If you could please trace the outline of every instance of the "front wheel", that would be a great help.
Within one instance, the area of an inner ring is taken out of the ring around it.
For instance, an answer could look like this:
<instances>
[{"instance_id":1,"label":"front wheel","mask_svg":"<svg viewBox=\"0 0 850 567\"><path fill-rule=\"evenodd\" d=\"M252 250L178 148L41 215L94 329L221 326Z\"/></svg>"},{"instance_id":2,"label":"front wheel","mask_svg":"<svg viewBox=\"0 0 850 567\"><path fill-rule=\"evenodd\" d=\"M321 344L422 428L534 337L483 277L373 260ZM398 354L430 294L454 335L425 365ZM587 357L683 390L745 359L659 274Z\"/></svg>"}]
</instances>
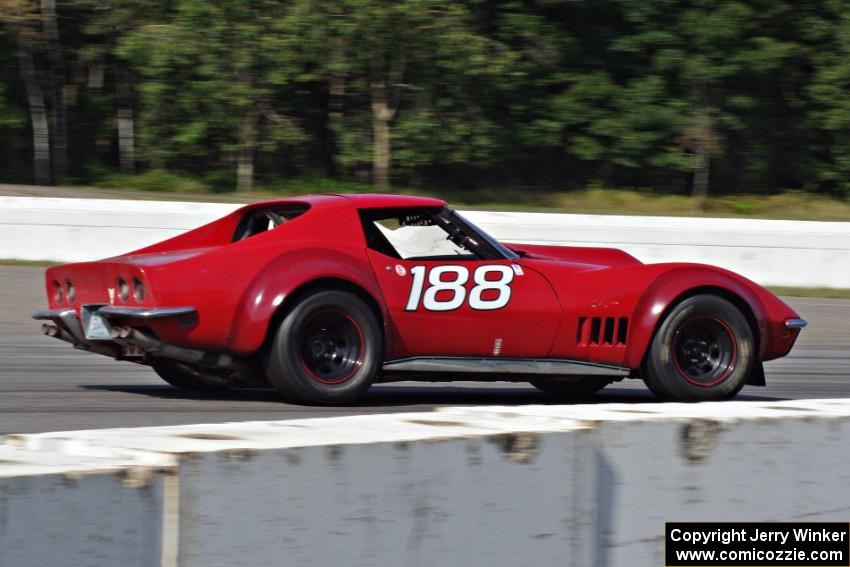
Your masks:
<instances>
[{"instance_id":1,"label":"front wheel","mask_svg":"<svg viewBox=\"0 0 850 567\"><path fill-rule=\"evenodd\" d=\"M675 306L662 323L652 341L644 363L643 376L648 387L660 398L686 402L728 399L735 396L745 384L754 362L754 340L751 328L743 314L732 303L713 295L697 295L684 300Z\"/></svg>"},{"instance_id":2,"label":"front wheel","mask_svg":"<svg viewBox=\"0 0 850 567\"><path fill-rule=\"evenodd\" d=\"M333 405L353 402L366 392L380 370L383 354L383 337L378 319L368 305L356 295L343 291L329 290L314 293L300 300L284 318L271 345L266 362L266 372L269 379L285 400L296 403L323 405Z\"/></svg>"}]
</instances>

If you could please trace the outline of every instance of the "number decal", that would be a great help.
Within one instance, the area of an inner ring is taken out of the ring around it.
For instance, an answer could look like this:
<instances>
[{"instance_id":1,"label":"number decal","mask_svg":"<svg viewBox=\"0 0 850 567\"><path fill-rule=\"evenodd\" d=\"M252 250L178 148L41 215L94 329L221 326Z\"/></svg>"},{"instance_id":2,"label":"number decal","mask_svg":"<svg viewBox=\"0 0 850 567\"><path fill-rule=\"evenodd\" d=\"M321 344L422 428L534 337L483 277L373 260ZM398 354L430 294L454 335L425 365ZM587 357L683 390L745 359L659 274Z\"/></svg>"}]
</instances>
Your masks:
<instances>
[{"instance_id":1,"label":"number decal","mask_svg":"<svg viewBox=\"0 0 850 567\"><path fill-rule=\"evenodd\" d=\"M500 265L482 266L475 271L474 276L475 285L472 289L469 296L469 304L472 309L479 310L496 310L505 307L509 302L511 295L511 289L509 285L512 281L515 273L511 267ZM483 299L483 293L488 290L495 290L499 293L495 299ZM500 279L492 281L486 279L488 273L497 273L501 275Z\"/></svg>"},{"instance_id":2,"label":"number decal","mask_svg":"<svg viewBox=\"0 0 850 567\"><path fill-rule=\"evenodd\" d=\"M469 273L466 268L458 266L440 266L432 269L429 274L428 281L430 286L425 292L423 302L425 309L431 311L449 311L457 309L463 304L466 297L466 290L464 286L469 278ZM442 291L452 292L452 298L445 300L440 300L437 294ZM443 274L454 274L454 280L445 282L442 278Z\"/></svg>"},{"instance_id":3,"label":"number decal","mask_svg":"<svg viewBox=\"0 0 850 567\"><path fill-rule=\"evenodd\" d=\"M413 283L405 310L408 311L416 311L418 308L424 283L426 270L426 266L415 266L409 270L413 277Z\"/></svg>"},{"instance_id":4,"label":"number decal","mask_svg":"<svg viewBox=\"0 0 850 567\"><path fill-rule=\"evenodd\" d=\"M469 279L469 271L466 266L436 266L427 274L428 286L423 295L427 270L426 266L416 266L410 269L413 282L406 306L406 311L416 311L421 303L426 310L439 312L455 310L461 307L467 298L467 291L465 285ZM512 291L510 285L516 274L511 267L500 265L478 266L473 275L474 284L469 293L469 306L476 310L499 310L509 303ZM495 298L484 298L487 291L496 291ZM488 274L498 274L499 278L494 280L488 279Z\"/></svg>"}]
</instances>

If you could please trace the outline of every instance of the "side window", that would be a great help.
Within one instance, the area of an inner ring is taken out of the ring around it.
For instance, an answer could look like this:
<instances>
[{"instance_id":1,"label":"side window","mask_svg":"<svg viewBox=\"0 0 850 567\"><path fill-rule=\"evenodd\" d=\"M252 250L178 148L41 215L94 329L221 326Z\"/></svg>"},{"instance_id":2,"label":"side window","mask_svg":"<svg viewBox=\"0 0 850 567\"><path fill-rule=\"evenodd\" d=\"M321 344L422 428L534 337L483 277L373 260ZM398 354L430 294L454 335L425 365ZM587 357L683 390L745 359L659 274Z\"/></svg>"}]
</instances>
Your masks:
<instances>
[{"instance_id":1,"label":"side window","mask_svg":"<svg viewBox=\"0 0 850 567\"><path fill-rule=\"evenodd\" d=\"M286 204L276 206L250 210L243 216L234 234L232 241L235 242L269 231L299 216L308 210L309 206L305 204Z\"/></svg>"},{"instance_id":2,"label":"side window","mask_svg":"<svg viewBox=\"0 0 850 567\"><path fill-rule=\"evenodd\" d=\"M451 228L436 215L439 209L432 211L425 209L404 209L391 211L369 210L361 212L366 241L370 248L390 257L405 259L449 259L453 260L476 259L477 255L466 243L467 235L461 237L451 232Z\"/></svg>"}]
</instances>

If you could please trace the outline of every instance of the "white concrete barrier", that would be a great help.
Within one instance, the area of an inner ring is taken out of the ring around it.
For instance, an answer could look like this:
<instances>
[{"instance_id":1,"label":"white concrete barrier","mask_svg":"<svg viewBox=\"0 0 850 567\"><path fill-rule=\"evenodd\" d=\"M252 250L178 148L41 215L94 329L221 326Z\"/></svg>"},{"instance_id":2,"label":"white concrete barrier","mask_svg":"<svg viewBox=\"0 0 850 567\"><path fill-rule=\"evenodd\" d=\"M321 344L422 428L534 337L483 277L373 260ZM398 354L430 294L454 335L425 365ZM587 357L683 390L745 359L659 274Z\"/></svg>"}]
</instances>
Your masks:
<instances>
[{"instance_id":1,"label":"white concrete barrier","mask_svg":"<svg viewBox=\"0 0 850 567\"><path fill-rule=\"evenodd\" d=\"M850 288L850 223L743 219L528 213L473 212L465 214L474 222L501 240L559 245L612 247L624 250L645 263L672 262L697 262L719 266L739 273L763 285Z\"/></svg>"},{"instance_id":2,"label":"white concrete barrier","mask_svg":"<svg viewBox=\"0 0 850 567\"><path fill-rule=\"evenodd\" d=\"M117 255L160 241L197 227L227 214L240 206L231 204L158 201L13 197L0 197L0 258L23 260L47 260L65 262L94 260Z\"/></svg>"},{"instance_id":3,"label":"white concrete barrier","mask_svg":"<svg viewBox=\"0 0 850 567\"><path fill-rule=\"evenodd\" d=\"M110 565L116 537L131 523L140 533L121 542L128 557L142 559L132 564L197 566L262 565L502 565L662 566L664 521L762 521L771 520L846 521L850 502L850 399L783 402L450 408L435 412L288 421L87 431L11 436L0 456L0 566L48 564L43 546L53 544L26 530L40 519L75 534L61 564L67 567ZM12 452L25 461L29 453L36 462L48 453L84 469L101 483L82 493L80 484L56 485L47 497L43 492L62 467L31 471L28 476L4 474L3 456ZM114 468L148 471L134 484ZM28 507L9 507L15 498ZM112 498L116 508L101 507Z\"/></svg>"},{"instance_id":4,"label":"white concrete barrier","mask_svg":"<svg viewBox=\"0 0 850 567\"><path fill-rule=\"evenodd\" d=\"M498 239L517 242L563 245L616 247L625 250L644 262L688 261L706 263L728 268L765 285L849 288L850 284L850 223L735 219L488 212L463 213ZM0 258L31 260L78 261L113 256L162 240L220 217L238 207L232 204L13 197L0 197Z\"/></svg>"},{"instance_id":5,"label":"white concrete barrier","mask_svg":"<svg viewBox=\"0 0 850 567\"><path fill-rule=\"evenodd\" d=\"M147 567L163 564L163 551L174 547L162 529L169 524L163 519L163 504L166 500L167 475L163 473L168 467L147 467L133 460L114 456L98 457L0 445L0 566L10 567L63 566L67 567L108 566Z\"/></svg>"}]
</instances>

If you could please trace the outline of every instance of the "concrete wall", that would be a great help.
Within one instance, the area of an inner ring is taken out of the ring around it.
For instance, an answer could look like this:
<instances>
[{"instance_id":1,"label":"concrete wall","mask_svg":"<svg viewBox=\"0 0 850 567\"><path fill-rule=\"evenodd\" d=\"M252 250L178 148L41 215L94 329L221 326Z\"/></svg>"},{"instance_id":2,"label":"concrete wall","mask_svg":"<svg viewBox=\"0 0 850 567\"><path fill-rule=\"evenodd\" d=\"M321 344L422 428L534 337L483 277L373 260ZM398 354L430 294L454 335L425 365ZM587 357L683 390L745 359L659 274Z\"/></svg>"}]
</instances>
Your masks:
<instances>
[{"instance_id":1,"label":"concrete wall","mask_svg":"<svg viewBox=\"0 0 850 567\"><path fill-rule=\"evenodd\" d=\"M163 539L163 505L168 476L160 472L168 468L151 468L117 456L96 457L40 451L0 445L0 565L7 567L63 566L68 567L108 566L145 567L163 564L162 557L168 538Z\"/></svg>"},{"instance_id":2,"label":"concrete wall","mask_svg":"<svg viewBox=\"0 0 850 567\"><path fill-rule=\"evenodd\" d=\"M450 408L435 412L288 421L88 431L12 436L0 454L0 533L0 565L37 565L54 544L35 533L43 521L66 543L63 566L111 565L117 545L138 564L195 566L264 565L483 565L662 566L664 521L781 520L845 520L850 504L850 399L782 402ZM82 493L83 483L55 484L60 464L44 472L35 467L26 475L9 475L1 459L12 450L19 461L51 454L61 461L81 460L93 487ZM26 508L8 508L9 498L28 503ZM132 524L138 532L117 543ZM115 474L130 467L134 475Z\"/></svg>"},{"instance_id":3,"label":"concrete wall","mask_svg":"<svg viewBox=\"0 0 850 567\"><path fill-rule=\"evenodd\" d=\"M225 204L154 201L16 197L0 197L0 259L47 260L66 262L93 260L121 254L184 232L223 216L239 205Z\"/></svg>"},{"instance_id":4,"label":"concrete wall","mask_svg":"<svg viewBox=\"0 0 850 567\"><path fill-rule=\"evenodd\" d=\"M466 216L499 239L516 242L587 246L607 246L621 248L645 262L689 261L717 265L740 273L764 285L850 288L850 223L659 217L486 212L464 212ZM158 241L213 220L235 209L238 205L174 202L0 197L0 259L73 261L92 260L120 254Z\"/></svg>"},{"instance_id":5,"label":"concrete wall","mask_svg":"<svg viewBox=\"0 0 850 567\"><path fill-rule=\"evenodd\" d=\"M716 265L739 273L763 285L850 288L850 223L743 219L518 213L476 212L467 214L471 220L501 240L563 245L615 247L623 249L645 263L685 261Z\"/></svg>"}]
</instances>

